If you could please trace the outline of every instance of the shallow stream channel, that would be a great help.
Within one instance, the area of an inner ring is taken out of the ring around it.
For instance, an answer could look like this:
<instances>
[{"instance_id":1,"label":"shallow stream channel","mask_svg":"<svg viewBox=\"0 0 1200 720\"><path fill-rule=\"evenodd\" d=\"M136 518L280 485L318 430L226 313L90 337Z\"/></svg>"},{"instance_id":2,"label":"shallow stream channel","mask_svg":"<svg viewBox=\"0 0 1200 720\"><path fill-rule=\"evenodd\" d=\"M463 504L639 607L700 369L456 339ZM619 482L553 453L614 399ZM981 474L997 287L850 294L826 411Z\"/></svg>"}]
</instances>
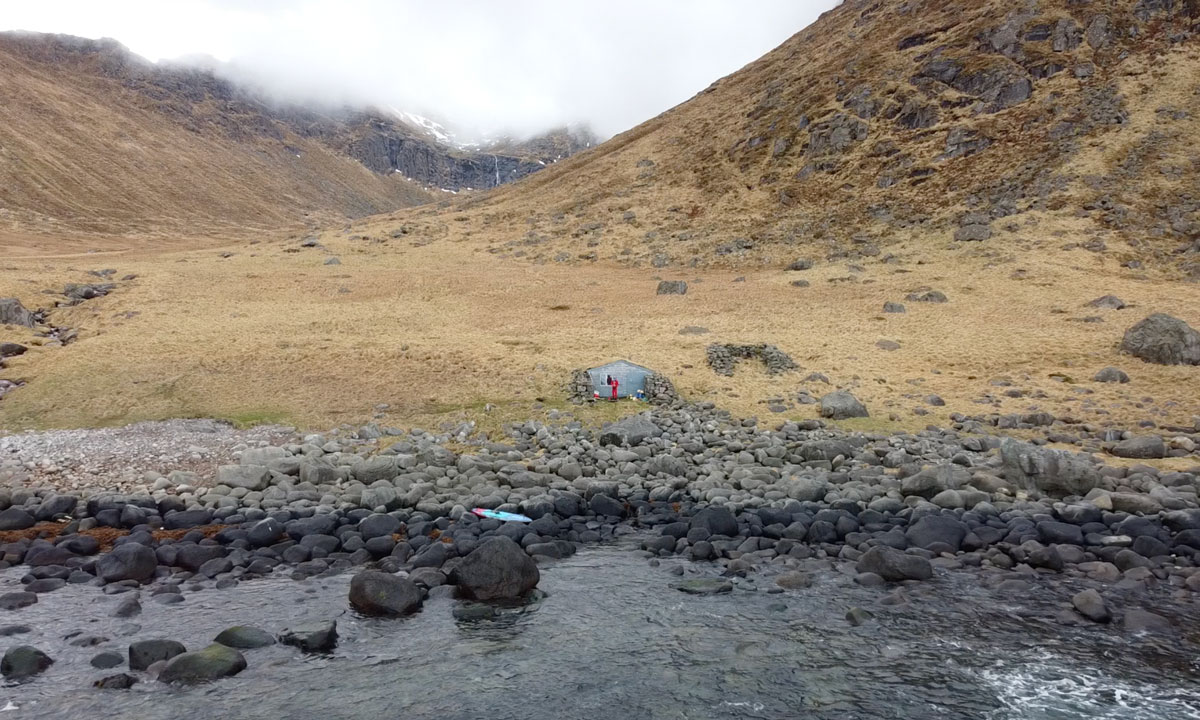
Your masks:
<instances>
[{"instance_id":1,"label":"shallow stream channel","mask_svg":"<svg viewBox=\"0 0 1200 720\"><path fill-rule=\"evenodd\" d=\"M1200 718L1200 643L1195 632L1172 636L1130 635L1118 626L1062 623L1062 593L1039 583L1018 598L985 586L971 570L939 572L933 580L901 587L861 587L828 560L812 560L812 586L781 591L768 579L737 582L730 593L691 596L674 588L684 578L717 573L717 567L669 558L654 566L628 537L618 544L587 547L570 558L542 566L540 598L487 619L462 619L453 611L462 601L445 597L428 600L420 612L404 619L363 618L348 608L347 590L353 572L298 581L280 576L186 594L184 603L165 605L143 599L144 612L128 620L111 617L120 596L106 596L94 587L70 586L42 595L36 605L5 613L0 623L26 625L29 631L1 638L3 645L32 644L53 657L54 666L26 683L0 687L0 718L136 718L140 720L222 718L487 718L491 719L762 718L1019 718L1027 720ZM253 625L274 633L303 622L336 619L339 641L332 654L307 654L284 644L244 651L249 667L234 677L195 687L170 687L145 675L129 690L96 690L93 681L128 667L100 671L88 663L101 650L125 651L134 639L171 638L199 650L230 625ZM1175 605L1175 626L1196 628L1200 611ZM19 584L21 568L0 573L0 591ZM854 606L871 613L856 626L846 615ZM88 648L70 644L81 634L95 637Z\"/></svg>"}]
</instances>

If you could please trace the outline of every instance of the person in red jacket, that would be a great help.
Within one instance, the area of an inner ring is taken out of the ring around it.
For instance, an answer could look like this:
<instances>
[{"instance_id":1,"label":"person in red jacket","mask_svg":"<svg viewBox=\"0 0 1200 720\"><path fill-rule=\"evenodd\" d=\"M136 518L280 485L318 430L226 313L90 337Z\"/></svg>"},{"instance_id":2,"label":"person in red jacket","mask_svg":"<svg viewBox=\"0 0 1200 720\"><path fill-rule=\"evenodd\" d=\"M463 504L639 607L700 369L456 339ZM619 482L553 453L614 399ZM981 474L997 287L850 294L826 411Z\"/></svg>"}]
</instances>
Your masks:
<instances>
[{"instance_id":1,"label":"person in red jacket","mask_svg":"<svg viewBox=\"0 0 1200 720\"><path fill-rule=\"evenodd\" d=\"M618 398L618 391L619 383L618 379L614 377L611 384L612 392L611 401L616 402Z\"/></svg>"}]
</instances>

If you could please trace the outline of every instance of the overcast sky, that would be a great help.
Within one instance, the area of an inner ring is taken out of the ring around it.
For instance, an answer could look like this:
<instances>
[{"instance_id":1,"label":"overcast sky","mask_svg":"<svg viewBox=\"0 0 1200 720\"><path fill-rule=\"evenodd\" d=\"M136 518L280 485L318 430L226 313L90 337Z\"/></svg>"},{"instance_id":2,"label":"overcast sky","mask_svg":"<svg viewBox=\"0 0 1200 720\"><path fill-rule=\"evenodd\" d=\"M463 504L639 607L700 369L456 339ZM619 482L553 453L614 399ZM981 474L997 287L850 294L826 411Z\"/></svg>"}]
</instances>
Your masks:
<instances>
[{"instance_id":1,"label":"overcast sky","mask_svg":"<svg viewBox=\"0 0 1200 720\"><path fill-rule=\"evenodd\" d=\"M206 54L235 68L238 75L286 97L393 106L451 122L466 136L502 133L530 134L565 123L586 122L605 137L627 129L682 101L772 49L835 4L835 0L597 0L587 3L564 0L455 0L412 2L369 0L0 0L0 28L114 38L151 61Z\"/></svg>"}]
</instances>

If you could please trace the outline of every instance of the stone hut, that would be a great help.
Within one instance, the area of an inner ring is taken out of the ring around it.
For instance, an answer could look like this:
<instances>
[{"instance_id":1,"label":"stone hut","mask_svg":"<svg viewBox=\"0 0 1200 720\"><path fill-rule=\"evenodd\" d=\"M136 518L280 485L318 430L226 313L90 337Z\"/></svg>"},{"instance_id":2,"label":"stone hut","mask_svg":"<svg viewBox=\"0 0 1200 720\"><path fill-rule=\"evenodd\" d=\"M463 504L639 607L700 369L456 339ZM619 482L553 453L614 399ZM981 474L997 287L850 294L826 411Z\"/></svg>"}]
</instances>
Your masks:
<instances>
[{"instance_id":1,"label":"stone hut","mask_svg":"<svg viewBox=\"0 0 1200 720\"><path fill-rule=\"evenodd\" d=\"M663 375L649 368L622 359L592 368L576 370L573 374L567 389L569 399L574 402L584 402L593 398L593 393L598 393L604 399L611 397L611 390L606 381L610 375L618 381L618 398L627 398L635 395L641 389L648 401L665 405L679 399L671 381Z\"/></svg>"}]
</instances>

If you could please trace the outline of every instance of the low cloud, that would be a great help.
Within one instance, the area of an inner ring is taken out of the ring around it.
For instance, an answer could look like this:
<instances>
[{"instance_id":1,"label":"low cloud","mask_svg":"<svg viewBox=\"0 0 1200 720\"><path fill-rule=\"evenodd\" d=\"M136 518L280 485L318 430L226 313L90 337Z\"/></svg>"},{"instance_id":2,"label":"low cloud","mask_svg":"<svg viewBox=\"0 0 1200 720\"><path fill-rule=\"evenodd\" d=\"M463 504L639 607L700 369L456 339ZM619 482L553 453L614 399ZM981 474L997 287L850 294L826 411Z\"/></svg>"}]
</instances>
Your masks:
<instances>
[{"instance_id":1,"label":"low cloud","mask_svg":"<svg viewBox=\"0 0 1200 720\"><path fill-rule=\"evenodd\" d=\"M376 105L420 113L453 125L464 138L503 134L526 135L563 124L586 123L603 136L619 133L673 106L772 49L836 3L789 0L659 2L620 0L584 4L545 0L458 0L444 3L390 2L383 0L193 0L108 2L66 0L54 3L12 3L0 19L2 28L114 38L152 61L209 55L225 75L257 86L282 99Z\"/></svg>"}]
</instances>

